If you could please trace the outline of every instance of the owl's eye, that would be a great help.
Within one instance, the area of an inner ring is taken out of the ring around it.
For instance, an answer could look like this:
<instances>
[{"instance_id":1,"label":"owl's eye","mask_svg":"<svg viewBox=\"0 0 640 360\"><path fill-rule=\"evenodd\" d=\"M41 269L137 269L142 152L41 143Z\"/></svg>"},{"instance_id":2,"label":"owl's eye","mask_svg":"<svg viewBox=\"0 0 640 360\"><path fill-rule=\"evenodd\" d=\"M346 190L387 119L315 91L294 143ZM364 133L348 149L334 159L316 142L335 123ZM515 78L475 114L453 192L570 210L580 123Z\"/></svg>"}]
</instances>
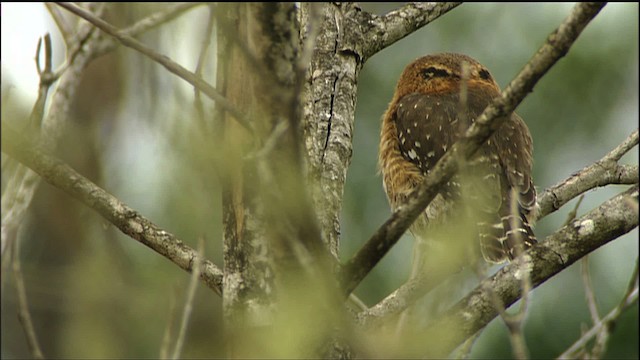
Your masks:
<instances>
[{"instance_id":1,"label":"owl's eye","mask_svg":"<svg viewBox=\"0 0 640 360\"><path fill-rule=\"evenodd\" d=\"M422 77L427 80L430 79L438 77L446 77L450 76L450 74L447 70L440 69L433 67L428 67L424 69L421 72Z\"/></svg>"},{"instance_id":2,"label":"owl's eye","mask_svg":"<svg viewBox=\"0 0 640 360\"><path fill-rule=\"evenodd\" d=\"M486 80L490 80L491 78L490 72L485 69L481 69L479 73L480 78Z\"/></svg>"}]
</instances>

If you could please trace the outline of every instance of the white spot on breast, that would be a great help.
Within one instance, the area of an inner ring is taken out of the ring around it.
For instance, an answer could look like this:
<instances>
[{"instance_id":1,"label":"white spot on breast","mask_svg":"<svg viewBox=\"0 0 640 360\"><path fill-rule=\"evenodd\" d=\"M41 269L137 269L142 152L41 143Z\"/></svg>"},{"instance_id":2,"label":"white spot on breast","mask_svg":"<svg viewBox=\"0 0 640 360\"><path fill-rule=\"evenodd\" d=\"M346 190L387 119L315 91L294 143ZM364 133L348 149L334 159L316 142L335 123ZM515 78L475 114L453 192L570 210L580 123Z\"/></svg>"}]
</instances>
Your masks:
<instances>
[{"instance_id":1,"label":"white spot on breast","mask_svg":"<svg viewBox=\"0 0 640 360\"><path fill-rule=\"evenodd\" d=\"M408 155L410 159L415 160L417 157L417 155L414 149L412 149L406 154Z\"/></svg>"},{"instance_id":2,"label":"white spot on breast","mask_svg":"<svg viewBox=\"0 0 640 360\"><path fill-rule=\"evenodd\" d=\"M413 124L414 127L417 127L418 125L417 121L416 123L415 121Z\"/></svg>"},{"instance_id":3,"label":"white spot on breast","mask_svg":"<svg viewBox=\"0 0 640 360\"><path fill-rule=\"evenodd\" d=\"M439 131L442 131L442 127L443 126L439 125Z\"/></svg>"},{"instance_id":4,"label":"white spot on breast","mask_svg":"<svg viewBox=\"0 0 640 360\"><path fill-rule=\"evenodd\" d=\"M426 120L430 119L429 118L429 113L427 113L426 116Z\"/></svg>"},{"instance_id":5,"label":"white spot on breast","mask_svg":"<svg viewBox=\"0 0 640 360\"><path fill-rule=\"evenodd\" d=\"M411 132L411 130L409 129L407 129L407 134L410 134Z\"/></svg>"},{"instance_id":6,"label":"white spot on breast","mask_svg":"<svg viewBox=\"0 0 640 360\"><path fill-rule=\"evenodd\" d=\"M414 104L413 108L416 109L417 109L418 105L419 104Z\"/></svg>"},{"instance_id":7,"label":"white spot on breast","mask_svg":"<svg viewBox=\"0 0 640 360\"><path fill-rule=\"evenodd\" d=\"M426 137L427 140L430 140L431 135L429 134L427 134Z\"/></svg>"},{"instance_id":8,"label":"white spot on breast","mask_svg":"<svg viewBox=\"0 0 640 360\"><path fill-rule=\"evenodd\" d=\"M443 145L443 149L446 153L447 149L447 145Z\"/></svg>"},{"instance_id":9,"label":"white spot on breast","mask_svg":"<svg viewBox=\"0 0 640 360\"><path fill-rule=\"evenodd\" d=\"M418 148L422 147L421 146L421 143L418 141L415 142L415 147Z\"/></svg>"},{"instance_id":10,"label":"white spot on breast","mask_svg":"<svg viewBox=\"0 0 640 360\"><path fill-rule=\"evenodd\" d=\"M433 151L431 151L427 153L428 158L429 157L433 157L435 156L435 152Z\"/></svg>"}]
</instances>

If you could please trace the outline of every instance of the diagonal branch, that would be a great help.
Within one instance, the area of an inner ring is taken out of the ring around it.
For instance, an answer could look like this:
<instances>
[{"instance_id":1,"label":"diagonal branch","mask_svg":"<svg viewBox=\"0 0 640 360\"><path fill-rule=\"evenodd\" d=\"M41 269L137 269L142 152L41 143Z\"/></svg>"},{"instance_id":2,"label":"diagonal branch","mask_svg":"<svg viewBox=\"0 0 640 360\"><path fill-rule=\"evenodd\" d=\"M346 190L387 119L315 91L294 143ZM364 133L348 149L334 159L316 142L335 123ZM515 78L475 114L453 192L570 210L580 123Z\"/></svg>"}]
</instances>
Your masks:
<instances>
[{"instance_id":1,"label":"diagonal branch","mask_svg":"<svg viewBox=\"0 0 640 360\"><path fill-rule=\"evenodd\" d=\"M492 134L533 88L540 78L561 58L566 54L581 32L603 7L604 3L579 3L573 9L571 13L555 31L549 35L545 43L525 66L518 75L497 98L493 101L459 141L441 158L420 187L409 196L406 204L397 209L348 263L343 267L341 277L342 288L345 295L351 293L360 282L396 242L438 193L441 186L449 180L457 170L457 165L470 157Z\"/></svg>"},{"instance_id":2,"label":"diagonal branch","mask_svg":"<svg viewBox=\"0 0 640 360\"><path fill-rule=\"evenodd\" d=\"M591 339L598 336L603 332L607 334L613 330L615 323L621 314L633 304L638 302L638 260L636 260L636 266L630 280L630 282L626 292L619 304L605 316L597 321L592 328L584 333L580 338L558 357L558 359L574 359L579 357L584 358L586 357L580 355L585 349Z\"/></svg>"},{"instance_id":3,"label":"diagonal branch","mask_svg":"<svg viewBox=\"0 0 640 360\"><path fill-rule=\"evenodd\" d=\"M115 38L125 46L129 47L137 51L166 68L170 72L176 75L201 91L227 111L244 127L248 130L252 129L249 119L223 96L211 85L201 78L167 57L146 46L129 35L121 31L112 25L94 15L90 12L72 3L61 3L58 4L73 13L86 20L101 30Z\"/></svg>"},{"instance_id":4,"label":"diagonal branch","mask_svg":"<svg viewBox=\"0 0 640 360\"><path fill-rule=\"evenodd\" d=\"M169 6L138 21L132 25L126 28L120 30L120 33L129 36L134 37L154 28L156 28L164 24L177 18L186 12L198 6L204 5L204 3L181 3L171 6ZM96 47L95 56L102 55L115 49L118 43L114 38L106 38ZM56 6L50 5L51 6L57 8Z\"/></svg>"},{"instance_id":5,"label":"diagonal branch","mask_svg":"<svg viewBox=\"0 0 640 360\"><path fill-rule=\"evenodd\" d=\"M534 246L522 256L505 266L493 276L485 280L473 291L440 317L418 337L422 339L434 339L428 343L432 346L427 350L432 357L443 357L468 338L485 326L497 316L498 312L493 305L488 288L501 298L507 308L522 296L522 290L520 285L523 268L528 269L533 287L537 287L578 260L607 243L629 232L638 226L638 217L634 207L629 205L629 201L637 202L639 193L638 185L635 185L552 234L542 242Z\"/></svg>"},{"instance_id":6,"label":"diagonal branch","mask_svg":"<svg viewBox=\"0 0 640 360\"><path fill-rule=\"evenodd\" d=\"M405 5L398 9L381 16L369 14L372 18L369 22L374 26L366 32L363 38L364 44L363 57L366 59L378 52L416 31L418 29L428 24L461 4L460 2L433 3L434 2L413 2Z\"/></svg>"},{"instance_id":7,"label":"diagonal branch","mask_svg":"<svg viewBox=\"0 0 640 360\"><path fill-rule=\"evenodd\" d=\"M626 165L621 165L617 163L620 158L638 144L639 138L639 133L637 129L632 133L619 145L598 161L575 173L568 178L553 186L546 189L539 197L540 210L538 214L539 219L557 210L577 196L585 192L594 188L611 184L633 184L639 182L638 166Z\"/></svg>"},{"instance_id":8,"label":"diagonal branch","mask_svg":"<svg viewBox=\"0 0 640 360\"><path fill-rule=\"evenodd\" d=\"M37 173L47 182L63 190L97 212L125 234L133 238L167 258L184 270L192 272L195 261L200 258L196 251L183 243L172 234L160 228L112 195L78 173L65 163L57 158L44 152L42 145L36 144L22 136L3 121L1 129L2 151L14 158ZM200 279L218 294L222 294L222 271L209 260L202 259Z\"/></svg>"}]
</instances>

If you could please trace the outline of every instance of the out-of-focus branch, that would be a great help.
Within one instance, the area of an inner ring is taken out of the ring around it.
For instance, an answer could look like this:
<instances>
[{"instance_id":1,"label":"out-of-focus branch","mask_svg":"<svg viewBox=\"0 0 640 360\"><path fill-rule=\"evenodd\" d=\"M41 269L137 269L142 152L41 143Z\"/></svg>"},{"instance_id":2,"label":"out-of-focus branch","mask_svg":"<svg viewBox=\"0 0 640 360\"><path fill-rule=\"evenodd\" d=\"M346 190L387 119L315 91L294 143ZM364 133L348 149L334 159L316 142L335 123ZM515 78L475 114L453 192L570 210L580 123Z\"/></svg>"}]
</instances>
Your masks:
<instances>
[{"instance_id":1,"label":"out-of-focus branch","mask_svg":"<svg viewBox=\"0 0 640 360\"><path fill-rule=\"evenodd\" d=\"M639 294L638 283L638 260L636 260L636 267L631 277L629 285L625 294L619 304L604 317L595 323L593 327L582 335L577 341L558 357L558 359L569 359L582 358L587 345L592 338L604 334L602 337L606 339L615 322L624 311L629 308L632 304L637 303Z\"/></svg>"},{"instance_id":2,"label":"out-of-focus branch","mask_svg":"<svg viewBox=\"0 0 640 360\"><path fill-rule=\"evenodd\" d=\"M112 195L78 173L59 159L46 153L42 146L27 139L11 128L3 120L1 131L2 151L14 158L38 174L47 182L63 190L86 205L93 209L127 235L137 240L165 257L186 271L191 272L195 262L199 257L198 253L178 239L172 234L160 228ZM202 265L200 278L213 290L218 294L222 294L222 271L209 260L202 259Z\"/></svg>"},{"instance_id":3,"label":"out-of-focus branch","mask_svg":"<svg viewBox=\"0 0 640 360\"><path fill-rule=\"evenodd\" d=\"M2 217L0 247L2 254L16 242L16 236L21 222L37 186L37 176L22 166L17 166L13 172L9 174L9 179L1 200ZM39 39L35 56L36 68L40 78L37 98L24 129L28 133L38 133L43 122L47 98L50 88L55 81L52 71L52 46L50 34L45 34L44 39L44 69L40 65L40 61L43 39ZM2 256L3 261L8 257Z\"/></svg>"},{"instance_id":4,"label":"out-of-focus branch","mask_svg":"<svg viewBox=\"0 0 640 360\"><path fill-rule=\"evenodd\" d=\"M195 73L196 77L202 78L202 71L207 60L212 38L214 30L215 18L215 9L213 5L209 5L209 17L202 42ZM198 114L201 132L206 129L205 112L203 102L202 102L200 90L196 87L194 87L194 106Z\"/></svg>"},{"instance_id":5,"label":"out-of-focus branch","mask_svg":"<svg viewBox=\"0 0 640 360\"><path fill-rule=\"evenodd\" d=\"M22 271L19 251L20 247L18 242L15 242L13 249L13 256L12 267L15 284L18 297L18 317L26 336L28 346L32 355L36 359L43 359L44 357L36 335L28 305L26 290Z\"/></svg>"},{"instance_id":6,"label":"out-of-focus branch","mask_svg":"<svg viewBox=\"0 0 640 360\"><path fill-rule=\"evenodd\" d=\"M539 197L540 212L537 217L541 218L555 211L574 198L585 192L594 188L611 184L634 184L639 182L638 165L621 165L617 163L621 157L638 144L639 140L639 133L637 129L620 144L601 159L577 172L566 179L553 186L546 189Z\"/></svg>"},{"instance_id":7,"label":"out-of-focus branch","mask_svg":"<svg viewBox=\"0 0 640 360\"><path fill-rule=\"evenodd\" d=\"M252 130L251 123L244 113L243 113L234 106L211 85L185 68L167 57L148 47L127 34L123 34L120 30L103 20L97 17L90 12L72 3L58 3L59 5L89 22L106 33L112 36L125 46L129 47L137 51L166 68L170 72L174 74L196 87L228 112L244 127L248 130Z\"/></svg>"},{"instance_id":8,"label":"out-of-focus branch","mask_svg":"<svg viewBox=\"0 0 640 360\"><path fill-rule=\"evenodd\" d=\"M195 295L197 288L197 283L201 270L202 260L204 257L204 238L200 237L198 241L198 256L194 261L191 277L187 291L187 295L182 315L180 326L173 353L172 359L176 360L180 358L182 351L186 335L186 331L192 312Z\"/></svg>"},{"instance_id":9,"label":"out-of-focus branch","mask_svg":"<svg viewBox=\"0 0 640 360\"><path fill-rule=\"evenodd\" d=\"M396 210L391 216L343 268L341 282L345 296L351 293L360 282L397 241L438 193L441 187L457 170L457 165L472 156L475 152L492 134L533 88L540 78L561 58L566 54L581 32L603 7L604 3L580 3L575 6L570 14L563 22L547 39L545 43L501 94L487 107L483 113L468 130L463 138L457 142L437 163L420 187L409 196L407 203Z\"/></svg>"},{"instance_id":10,"label":"out-of-focus branch","mask_svg":"<svg viewBox=\"0 0 640 360\"><path fill-rule=\"evenodd\" d=\"M62 13L59 8L54 4L49 2L45 2L45 6L56 24L57 27L60 32L66 46L69 46L73 37L73 31L72 27L64 17Z\"/></svg>"},{"instance_id":11,"label":"out-of-focus branch","mask_svg":"<svg viewBox=\"0 0 640 360\"><path fill-rule=\"evenodd\" d=\"M152 29L156 28L164 24L177 18L186 12L198 6L206 4L204 3L193 2L195 3L188 2L169 6L140 20L128 27L120 30L121 33L133 37L137 36ZM118 45L118 41L113 38L106 38L96 47L95 56L99 56L111 51Z\"/></svg>"}]
</instances>

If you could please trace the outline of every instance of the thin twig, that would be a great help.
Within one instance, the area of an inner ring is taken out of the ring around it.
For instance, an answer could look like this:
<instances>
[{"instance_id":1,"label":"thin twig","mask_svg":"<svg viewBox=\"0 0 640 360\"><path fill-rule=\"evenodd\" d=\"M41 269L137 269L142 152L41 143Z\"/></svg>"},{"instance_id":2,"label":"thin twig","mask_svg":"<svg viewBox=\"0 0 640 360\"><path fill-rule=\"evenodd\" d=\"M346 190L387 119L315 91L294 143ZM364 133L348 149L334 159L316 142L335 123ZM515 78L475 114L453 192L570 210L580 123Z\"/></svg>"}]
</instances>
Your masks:
<instances>
[{"instance_id":1,"label":"thin twig","mask_svg":"<svg viewBox=\"0 0 640 360\"><path fill-rule=\"evenodd\" d=\"M193 261L192 274L187 292L187 296L184 307L177 339L172 357L175 360L180 358L186 334L186 331L190 318L192 312L195 295L197 288L199 275L201 270L202 260L204 257L204 238L200 237L198 241L198 256Z\"/></svg>"},{"instance_id":2,"label":"thin twig","mask_svg":"<svg viewBox=\"0 0 640 360\"><path fill-rule=\"evenodd\" d=\"M48 2L45 2L45 6L53 19L61 35L66 46L69 47L70 43L73 38L73 28L64 17L61 12L59 8L52 3Z\"/></svg>"},{"instance_id":3,"label":"thin twig","mask_svg":"<svg viewBox=\"0 0 640 360\"><path fill-rule=\"evenodd\" d=\"M620 158L638 144L639 140L639 133L637 128L620 144L598 161L573 174L568 178L555 185L548 188L540 195L538 200L540 207L538 214L539 219L557 210L577 196L587 191L597 187L612 184L631 184L638 183L638 166L619 165L617 162Z\"/></svg>"},{"instance_id":4,"label":"thin twig","mask_svg":"<svg viewBox=\"0 0 640 360\"><path fill-rule=\"evenodd\" d=\"M205 5L207 3L191 2L169 6L138 21L132 25L126 28L121 30L122 33L133 37L164 24L177 18L187 11L199 6Z\"/></svg>"},{"instance_id":5,"label":"thin twig","mask_svg":"<svg viewBox=\"0 0 640 360\"><path fill-rule=\"evenodd\" d=\"M140 20L128 27L120 30L121 33L133 37L137 36L177 18L187 11L199 6L204 5L204 3L197 3L183 3L167 7ZM95 55L96 57L107 53L114 50L119 43L118 41L112 38L105 38L100 44L96 46Z\"/></svg>"},{"instance_id":6,"label":"thin twig","mask_svg":"<svg viewBox=\"0 0 640 360\"><path fill-rule=\"evenodd\" d=\"M2 197L1 205L2 209L1 248L2 253L16 241L16 237L20 223L34 194L34 188L37 176L23 166L17 165L11 174ZM44 37L45 56L44 61L44 70L40 66L40 61L42 46L42 38L39 39L35 56L36 70L40 77L38 96L34 104L27 123L22 129L28 135L39 134L43 119L49 90L57 78L53 77L51 72L52 66L52 47L50 35L47 33ZM8 258L2 256L3 261Z\"/></svg>"},{"instance_id":7,"label":"thin twig","mask_svg":"<svg viewBox=\"0 0 640 360\"><path fill-rule=\"evenodd\" d=\"M169 358L169 352L170 350L175 318L177 292L175 288L170 298L169 317L163 336L159 354L159 358L164 360Z\"/></svg>"},{"instance_id":8,"label":"thin twig","mask_svg":"<svg viewBox=\"0 0 640 360\"><path fill-rule=\"evenodd\" d=\"M28 123L28 131L32 131L36 132L40 127L42 123L45 111L45 107L48 94L50 88L57 78L55 78L52 72L52 48L51 37L48 32L44 37L45 50L44 69L41 68L40 61L42 38L39 39L35 57L36 69L40 79L38 92L38 96L31 112Z\"/></svg>"},{"instance_id":9,"label":"thin twig","mask_svg":"<svg viewBox=\"0 0 640 360\"><path fill-rule=\"evenodd\" d=\"M215 20L214 5L209 5L209 17L204 36L201 46L201 50L199 55L195 73L196 77L202 78L202 73L207 57L211 43L214 27ZM201 126L201 130L203 131L207 128L206 123L204 107L202 102L200 90L196 87L194 87L194 98L195 106Z\"/></svg>"},{"instance_id":10,"label":"thin twig","mask_svg":"<svg viewBox=\"0 0 640 360\"><path fill-rule=\"evenodd\" d=\"M101 30L117 39L122 44L135 50L161 65L174 74L196 87L231 114L240 124L248 130L252 131L251 123L247 116L241 112L222 95L211 85L201 78L167 57L148 47L127 34L123 34L120 30L89 12L72 3L68 3L60 2L59 5L91 23Z\"/></svg>"},{"instance_id":11,"label":"thin twig","mask_svg":"<svg viewBox=\"0 0 640 360\"><path fill-rule=\"evenodd\" d=\"M588 331L583 334L579 339L560 355L559 354L558 359L571 359L576 358L576 355L584 351L588 343L593 337L597 336L602 332L608 332L620 315L633 304L638 301L638 260L636 260L636 265L627 290L620 303L598 322Z\"/></svg>"},{"instance_id":12,"label":"thin twig","mask_svg":"<svg viewBox=\"0 0 640 360\"><path fill-rule=\"evenodd\" d=\"M547 39L545 43L506 88L483 112L460 140L440 159L421 185L408 198L406 203L398 208L357 253L343 267L340 280L345 296L352 292L362 280L398 240L438 193L442 185L446 183L457 170L458 163L471 157L477 150L508 117L507 115L514 111L516 107L555 63L566 54L581 32L603 7L603 3L579 3L573 9L571 13L563 22Z\"/></svg>"},{"instance_id":13,"label":"thin twig","mask_svg":"<svg viewBox=\"0 0 640 360\"><path fill-rule=\"evenodd\" d=\"M585 290L585 295L587 303L592 320L594 324L600 322L600 315L597 306L594 292L591 280L589 268L589 256L585 256L581 261L581 275L583 283Z\"/></svg>"},{"instance_id":14,"label":"thin twig","mask_svg":"<svg viewBox=\"0 0 640 360\"><path fill-rule=\"evenodd\" d=\"M44 357L36 335L31 316L28 305L27 296L21 267L19 250L20 246L19 241L16 241L13 251L12 267L18 300L18 317L25 333L29 349L33 357L37 359L43 359Z\"/></svg>"}]
</instances>

